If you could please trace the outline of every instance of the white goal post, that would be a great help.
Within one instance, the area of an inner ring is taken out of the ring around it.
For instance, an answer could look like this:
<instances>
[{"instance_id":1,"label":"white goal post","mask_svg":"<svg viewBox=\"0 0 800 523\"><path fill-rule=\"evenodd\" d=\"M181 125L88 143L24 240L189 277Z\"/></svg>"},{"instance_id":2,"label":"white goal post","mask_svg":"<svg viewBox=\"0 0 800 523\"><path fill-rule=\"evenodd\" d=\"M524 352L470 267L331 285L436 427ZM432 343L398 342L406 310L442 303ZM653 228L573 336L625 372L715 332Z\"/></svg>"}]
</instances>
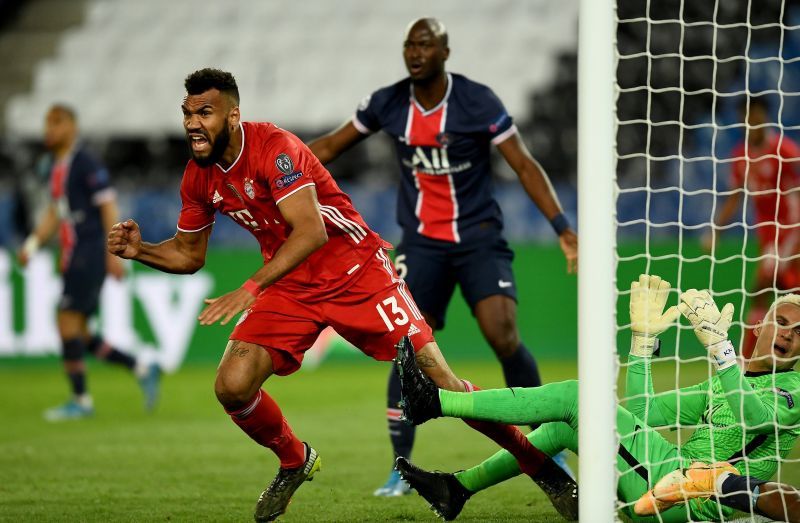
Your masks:
<instances>
[{"instance_id":1,"label":"white goal post","mask_svg":"<svg viewBox=\"0 0 800 523\"><path fill-rule=\"evenodd\" d=\"M578 82L578 200L579 244L578 329L579 421L579 499L580 521L596 523L614 521L616 512L616 450L617 440L615 418L617 401L616 390L617 371L616 338L615 219L615 91L615 42L616 20L613 0L581 0L579 15Z\"/></svg>"}]
</instances>

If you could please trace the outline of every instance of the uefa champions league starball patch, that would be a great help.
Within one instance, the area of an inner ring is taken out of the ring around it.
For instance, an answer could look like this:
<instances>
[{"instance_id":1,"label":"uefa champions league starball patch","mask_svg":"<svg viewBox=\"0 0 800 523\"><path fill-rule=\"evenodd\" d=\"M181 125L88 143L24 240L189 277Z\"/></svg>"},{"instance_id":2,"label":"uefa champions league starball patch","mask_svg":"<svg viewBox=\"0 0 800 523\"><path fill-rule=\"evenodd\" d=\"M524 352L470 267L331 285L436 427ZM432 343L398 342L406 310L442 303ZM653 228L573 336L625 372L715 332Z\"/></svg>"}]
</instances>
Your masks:
<instances>
[{"instance_id":1,"label":"uefa champions league starball patch","mask_svg":"<svg viewBox=\"0 0 800 523\"><path fill-rule=\"evenodd\" d=\"M286 175L290 175L293 170L293 163L290 157L286 153L282 153L277 156L275 162L276 166L280 172Z\"/></svg>"},{"instance_id":2,"label":"uefa champions league starball patch","mask_svg":"<svg viewBox=\"0 0 800 523\"><path fill-rule=\"evenodd\" d=\"M246 178L244 184L244 189L245 193L250 199L254 199L255 195L255 192L253 187L252 180Z\"/></svg>"}]
</instances>

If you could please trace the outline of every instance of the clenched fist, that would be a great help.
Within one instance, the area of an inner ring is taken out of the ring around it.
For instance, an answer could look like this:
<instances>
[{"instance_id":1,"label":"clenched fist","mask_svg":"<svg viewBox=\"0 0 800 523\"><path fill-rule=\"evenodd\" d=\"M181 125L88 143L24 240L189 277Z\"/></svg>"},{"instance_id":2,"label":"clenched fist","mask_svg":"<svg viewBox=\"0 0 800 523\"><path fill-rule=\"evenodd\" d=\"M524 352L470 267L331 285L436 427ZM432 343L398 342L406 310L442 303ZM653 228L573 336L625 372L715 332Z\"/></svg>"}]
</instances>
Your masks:
<instances>
[{"instance_id":1,"label":"clenched fist","mask_svg":"<svg viewBox=\"0 0 800 523\"><path fill-rule=\"evenodd\" d=\"M139 226L134 220L130 219L113 225L109 233L107 241L108 252L122 258L131 259L136 258L140 253L142 241Z\"/></svg>"}]
</instances>

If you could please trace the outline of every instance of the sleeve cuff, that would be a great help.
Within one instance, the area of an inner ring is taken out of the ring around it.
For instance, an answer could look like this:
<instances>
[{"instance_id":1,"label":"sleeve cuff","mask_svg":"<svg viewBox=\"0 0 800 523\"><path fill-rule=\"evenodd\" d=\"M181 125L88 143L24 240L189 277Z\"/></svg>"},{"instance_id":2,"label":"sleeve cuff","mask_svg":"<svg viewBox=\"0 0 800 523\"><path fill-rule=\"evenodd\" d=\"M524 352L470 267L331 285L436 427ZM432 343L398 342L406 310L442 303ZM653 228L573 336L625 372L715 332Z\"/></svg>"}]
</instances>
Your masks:
<instances>
[{"instance_id":1,"label":"sleeve cuff","mask_svg":"<svg viewBox=\"0 0 800 523\"><path fill-rule=\"evenodd\" d=\"M373 131L363 124L357 117L357 115L353 115L352 122L355 128L362 134L366 135L373 134Z\"/></svg>"},{"instance_id":2,"label":"sleeve cuff","mask_svg":"<svg viewBox=\"0 0 800 523\"><path fill-rule=\"evenodd\" d=\"M494 145L498 145L506 140L518 132L516 125L512 125L510 128L494 137L490 142Z\"/></svg>"}]
</instances>

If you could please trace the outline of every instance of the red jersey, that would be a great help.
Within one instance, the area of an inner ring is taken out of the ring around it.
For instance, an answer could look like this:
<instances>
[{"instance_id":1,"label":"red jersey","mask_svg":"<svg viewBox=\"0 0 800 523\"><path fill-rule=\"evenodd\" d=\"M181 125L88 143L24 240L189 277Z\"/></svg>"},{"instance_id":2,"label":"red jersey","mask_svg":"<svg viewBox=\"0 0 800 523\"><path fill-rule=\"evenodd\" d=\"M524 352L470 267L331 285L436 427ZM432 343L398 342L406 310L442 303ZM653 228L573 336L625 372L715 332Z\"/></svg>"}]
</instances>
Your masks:
<instances>
[{"instance_id":1,"label":"red jersey","mask_svg":"<svg viewBox=\"0 0 800 523\"><path fill-rule=\"evenodd\" d=\"M748 198L753 204L755 212L755 221L760 224L772 222L773 224L756 228L762 243L774 241L777 228L774 223L793 226L800 224L800 192L790 192L800 187L800 147L790 138L773 133L769 133L762 147L748 147L746 153L744 141L734 148L733 183L737 187L746 187Z\"/></svg>"},{"instance_id":2,"label":"red jersey","mask_svg":"<svg viewBox=\"0 0 800 523\"><path fill-rule=\"evenodd\" d=\"M228 169L223 169L219 164L203 168L191 159L185 170L181 186L182 207L178 223L178 231L196 232L213 224L215 211L225 214L252 234L259 243L264 261L268 262L286 240L291 230L278 209L278 203L303 188L314 187L329 241L276 283L295 292L315 294L345 287L378 249L391 247L367 226L347 195L342 191L311 151L294 135L269 123L243 122L242 127L242 149L239 156Z\"/></svg>"}]
</instances>

